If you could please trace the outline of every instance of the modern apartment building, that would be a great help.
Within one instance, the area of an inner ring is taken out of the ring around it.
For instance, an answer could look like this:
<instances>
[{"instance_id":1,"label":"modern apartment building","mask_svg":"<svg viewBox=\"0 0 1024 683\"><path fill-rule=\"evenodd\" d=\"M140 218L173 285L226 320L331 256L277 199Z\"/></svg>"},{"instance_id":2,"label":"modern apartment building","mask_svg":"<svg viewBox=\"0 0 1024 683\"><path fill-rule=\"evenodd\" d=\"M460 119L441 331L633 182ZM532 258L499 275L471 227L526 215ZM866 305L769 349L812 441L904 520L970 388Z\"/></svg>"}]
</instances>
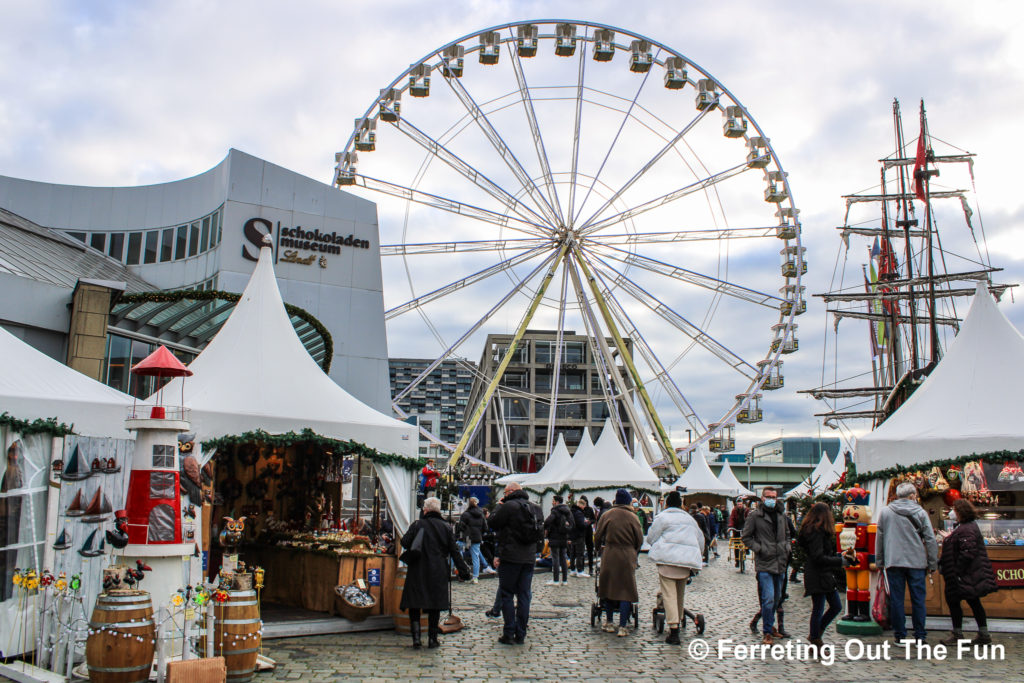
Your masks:
<instances>
[{"instance_id":1,"label":"modern apartment building","mask_svg":"<svg viewBox=\"0 0 1024 683\"><path fill-rule=\"evenodd\" d=\"M533 472L543 465L559 433L563 434L570 453L574 453L586 428L595 440L610 412L602 385L608 385L595 358L587 336L565 330L557 383L557 404L554 408L554 432L549 445L548 432L552 408L551 399L558 332L553 330L527 330L502 378L466 451L474 457L518 471ZM467 416L477 405L514 335L488 335L479 365L480 371L472 387L467 408ZM621 404L619 410L626 433L626 448L633 452L633 428ZM628 389L633 387L617 353L613 351L616 371L625 378ZM626 348L631 353L631 341L626 339ZM612 339L606 343L614 350Z\"/></svg>"},{"instance_id":2,"label":"modern apartment building","mask_svg":"<svg viewBox=\"0 0 1024 683\"><path fill-rule=\"evenodd\" d=\"M473 383L475 364L467 361L446 360L432 370L428 376L397 402L399 407L411 417L416 415L418 424L447 443L454 444L461 435L464 415ZM389 362L391 396L397 396L434 361L428 359L392 358ZM438 456L438 447L421 438L419 446L420 456Z\"/></svg>"}]
</instances>

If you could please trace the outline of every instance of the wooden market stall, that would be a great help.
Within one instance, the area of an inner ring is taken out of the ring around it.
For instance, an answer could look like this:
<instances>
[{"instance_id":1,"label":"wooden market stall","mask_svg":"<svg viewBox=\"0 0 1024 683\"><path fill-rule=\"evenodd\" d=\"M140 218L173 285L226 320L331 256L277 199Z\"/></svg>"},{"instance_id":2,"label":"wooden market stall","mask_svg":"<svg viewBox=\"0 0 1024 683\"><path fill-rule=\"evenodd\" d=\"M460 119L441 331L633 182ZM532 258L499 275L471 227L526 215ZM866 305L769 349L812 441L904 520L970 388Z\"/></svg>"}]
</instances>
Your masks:
<instances>
[{"instance_id":1,"label":"wooden market stall","mask_svg":"<svg viewBox=\"0 0 1024 683\"><path fill-rule=\"evenodd\" d=\"M913 482L939 536L951 526L946 517L954 501L962 496L978 507L978 523L1001 590L982 601L991 617L1024 619L1024 428L1019 417L1019 391L1024 382L1024 337L1001 312L985 286L981 282L960 331L927 379L890 418L858 441L856 459L859 481L872 492L871 505L875 515L895 494L895 487L904 480ZM941 578L929 587L929 614L948 615Z\"/></svg>"}]
</instances>

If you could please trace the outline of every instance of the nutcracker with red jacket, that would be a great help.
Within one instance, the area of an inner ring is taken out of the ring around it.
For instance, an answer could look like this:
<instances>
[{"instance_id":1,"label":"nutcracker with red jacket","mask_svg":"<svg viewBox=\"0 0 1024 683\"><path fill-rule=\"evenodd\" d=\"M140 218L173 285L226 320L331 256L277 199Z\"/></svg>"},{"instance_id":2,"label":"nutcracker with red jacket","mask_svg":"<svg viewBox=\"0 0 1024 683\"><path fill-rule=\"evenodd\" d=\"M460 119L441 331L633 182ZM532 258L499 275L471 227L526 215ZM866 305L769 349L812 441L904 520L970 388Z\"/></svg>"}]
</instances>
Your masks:
<instances>
[{"instance_id":1,"label":"nutcracker with red jacket","mask_svg":"<svg viewBox=\"0 0 1024 683\"><path fill-rule=\"evenodd\" d=\"M870 576L874 561L877 526L871 522L871 512L868 506L870 494L857 484L844 493L843 524L836 524L837 548L839 552L856 559L856 563L846 568L847 597L847 613L843 620L858 622L870 622Z\"/></svg>"},{"instance_id":2,"label":"nutcracker with red jacket","mask_svg":"<svg viewBox=\"0 0 1024 683\"><path fill-rule=\"evenodd\" d=\"M440 473L434 468L435 460L431 458L427 460L421 472L421 489L424 494L428 494L432 491L436 490Z\"/></svg>"}]
</instances>

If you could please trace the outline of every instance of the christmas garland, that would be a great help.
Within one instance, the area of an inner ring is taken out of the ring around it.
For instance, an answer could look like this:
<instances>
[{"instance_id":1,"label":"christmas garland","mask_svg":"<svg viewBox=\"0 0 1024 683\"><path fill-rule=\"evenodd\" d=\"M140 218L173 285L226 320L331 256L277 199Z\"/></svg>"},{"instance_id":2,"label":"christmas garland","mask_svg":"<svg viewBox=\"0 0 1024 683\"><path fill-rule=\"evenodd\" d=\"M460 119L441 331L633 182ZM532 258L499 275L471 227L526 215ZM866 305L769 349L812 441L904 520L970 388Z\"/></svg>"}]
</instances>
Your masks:
<instances>
[{"instance_id":1,"label":"christmas garland","mask_svg":"<svg viewBox=\"0 0 1024 683\"><path fill-rule=\"evenodd\" d=\"M660 495L660 489L655 489L644 487L637 487L624 484L618 485L595 486L574 488L564 484L558 488L548 487L542 490L533 488L529 486L522 486L522 489L536 494L542 496L548 493L558 494L564 491L568 491L575 494L602 491L615 490L619 488L624 488L628 490Z\"/></svg>"},{"instance_id":2,"label":"christmas garland","mask_svg":"<svg viewBox=\"0 0 1024 683\"><path fill-rule=\"evenodd\" d=\"M391 453L384 453L355 441L345 441L322 436L305 427L299 434L292 431L281 434L271 434L262 430L249 431L239 435L220 437L202 442L202 448L207 451L252 443L259 443L277 447L289 447L296 444L314 444L325 450L330 449L336 453L348 456L359 456L381 465L398 465L408 470L419 471L426 465L426 458L412 458Z\"/></svg>"},{"instance_id":3,"label":"christmas garland","mask_svg":"<svg viewBox=\"0 0 1024 683\"><path fill-rule=\"evenodd\" d=\"M56 417L52 418L38 418L30 422L16 418L5 411L0 416L0 426L19 434L23 437L41 433L47 433L54 437L61 437L73 434L73 426L58 422Z\"/></svg>"},{"instance_id":4,"label":"christmas garland","mask_svg":"<svg viewBox=\"0 0 1024 683\"><path fill-rule=\"evenodd\" d=\"M868 472L858 475L853 469L854 478L848 477L848 481L858 480L864 482L879 479L890 479L899 475L929 470L936 466L942 469L955 465L963 465L968 462L977 461L996 464L1001 464L1007 461L1019 461L1024 460L1024 449L1017 451L1002 450L988 452L980 454L974 453L967 455L904 466L898 465L885 469Z\"/></svg>"},{"instance_id":5,"label":"christmas garland","mask_svg":"<svg viewBox=\"0 0 1024 683\"><path fill-rule=\"evenodd\" d=\"M193 301L205 301L222 300L236 303L241 299L241 294L217 290L177 290L173 291L159 291L124 294L118 300L118 304L127 304L149 302L168 303L186 300ZM329 373L333 356L333 339L326 327L316 318L306 310L291 304L285 303L286 312L291 316L297 317L309 324L320 334L324 341L325 353L321 366L325 373Z\"/></svg>"}]
</instances>

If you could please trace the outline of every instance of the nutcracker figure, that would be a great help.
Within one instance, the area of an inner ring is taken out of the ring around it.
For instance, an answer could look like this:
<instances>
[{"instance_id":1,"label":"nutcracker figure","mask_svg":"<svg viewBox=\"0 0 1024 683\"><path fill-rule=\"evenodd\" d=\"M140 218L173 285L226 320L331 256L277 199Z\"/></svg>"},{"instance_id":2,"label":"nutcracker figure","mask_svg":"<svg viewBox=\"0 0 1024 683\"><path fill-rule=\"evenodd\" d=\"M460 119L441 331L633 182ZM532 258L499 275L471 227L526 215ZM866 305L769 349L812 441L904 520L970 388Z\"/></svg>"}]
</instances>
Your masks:
<instances>
[{"instance_id":1,"label":"nutcracker figure","mask_svg":"<svg viewBox=\"0 0 1024 683\"><path fill-rule=\"evenodd\" d=\"M836 524L837 550L841 553L856 559L856 563L846 568L847 590L847 613L843 620L857 622L871 622L869 581L871 570L874 566L874 557L877 525L871 523L871 512L868 506L870 494L857 484L844 493L843 524Z\"/></svg>"}]
</instances>

